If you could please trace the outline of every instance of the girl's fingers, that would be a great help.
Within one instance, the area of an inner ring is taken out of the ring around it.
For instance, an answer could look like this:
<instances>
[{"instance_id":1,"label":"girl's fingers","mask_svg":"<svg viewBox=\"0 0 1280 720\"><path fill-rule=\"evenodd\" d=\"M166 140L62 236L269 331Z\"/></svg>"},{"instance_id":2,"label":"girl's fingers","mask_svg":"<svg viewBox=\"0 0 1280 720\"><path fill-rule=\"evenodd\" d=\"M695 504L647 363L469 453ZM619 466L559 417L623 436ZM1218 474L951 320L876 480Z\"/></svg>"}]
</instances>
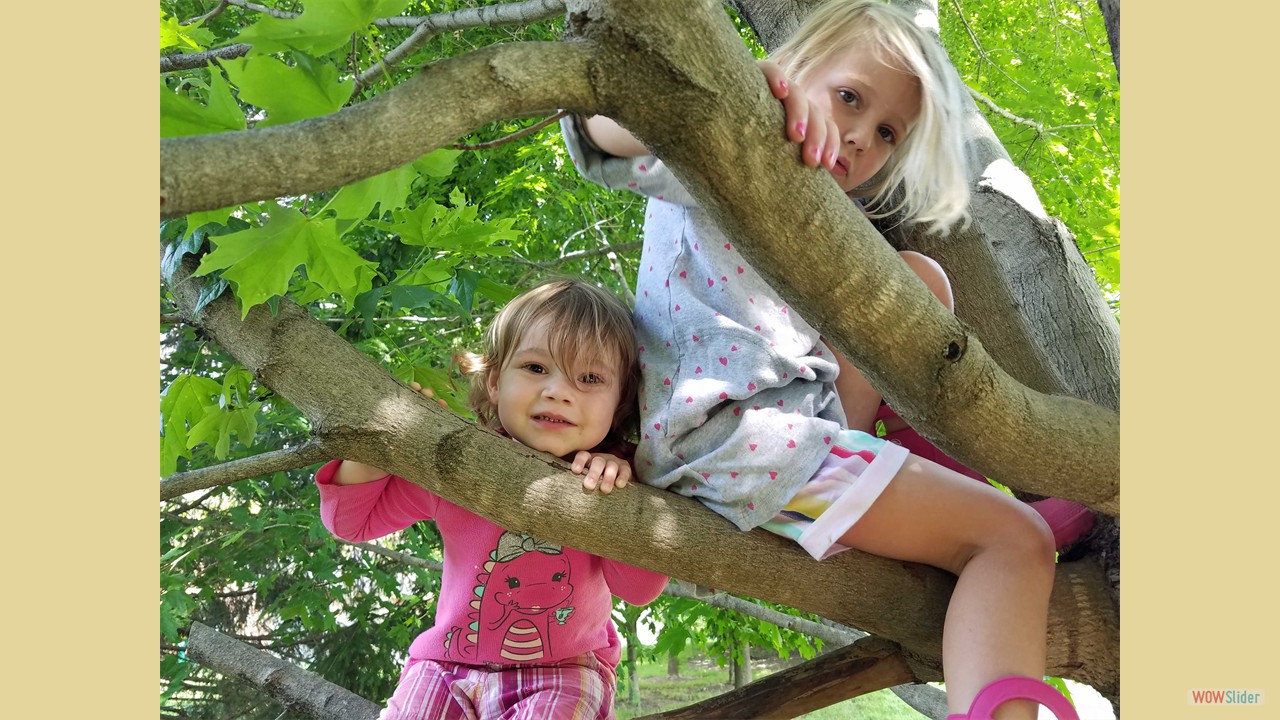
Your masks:
<instances>
[{"instance_id":1,"label":"girl's fingers","mask_svg":"<svg viewBox=\"0 0 1280 720\"><path fill-rule=\"evenodd\" d=\"M808 130L802 149L803 155L802 161L806 166L815 167L822 165L826 160L829 125L825 119L820 117L813 117L811 126Z\"/></svg>"},{"instance_id":2,"label":"girl's fingers","mask_svg":"<svg viewBox=\"0 0 1280 720\"><path fill-rule=\"evenodd\" d=\"M581 474L589 461L591 460L591 452L585 451L579 451L575 454L574 459L571 465L571 471L576 474Z\"/></svg>"},{"instance_id":3,"label":"girl's fingers","mask_svg":"<svg viewBox=\"0 0 1280 720\"><path fill-rule=\"evenodd\" d=\"M787 82L785 73L780 66L770 60L758 61L758 66L762 71L773 95L777 99L781 100L787 97L789 93L789 87Z\"/></svg>"},{"instance_id":4,"label":"girl's fingers","mask_svg":"<svg viewBox=\"0 0 1280 720\"><path fill-rule=\"evenodd\" d=\"M823 164L828 170L834 167L840 151L841 140L838 127L836 125L833 118L826 118L827 134L826 151Z\"/></svg>"}]
</instances>

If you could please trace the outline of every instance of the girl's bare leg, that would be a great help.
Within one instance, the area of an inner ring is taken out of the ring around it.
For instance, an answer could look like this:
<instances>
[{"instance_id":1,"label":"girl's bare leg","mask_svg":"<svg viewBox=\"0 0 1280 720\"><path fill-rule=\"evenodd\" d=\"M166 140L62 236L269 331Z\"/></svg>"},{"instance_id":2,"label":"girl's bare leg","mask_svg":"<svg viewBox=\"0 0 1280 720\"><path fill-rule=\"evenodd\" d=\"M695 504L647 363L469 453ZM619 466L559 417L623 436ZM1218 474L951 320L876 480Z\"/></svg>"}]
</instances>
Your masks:
<instances>
[{"instance_id":1,"label":"girl's bare leg","mask_svg":"<svg viewBox=\"0 0 1280 720\"><path fill-rule=\"evenodd\" d=\"M832 350L841 369L835 383L849 428L871 433L881 399L880 394L867 382L858 369L851 364L839 351ZM901 251L900 256L908 266L926 285L948 311L954 312L954 298L948 278L940 265L928 256L912 251Z\"/></svg>"},{"instance_id":2,"label":"girl's bare leg","mask_svg":"<svg viewBox=\"0 0 1280 720\"><path fill-rule=\"evenodd\" d=\"M947 610L943 641L943 661L950 713L966 712L979 689L1007 674L1042 678L1045 664L1047 611L1054 573L1054 543L1048 526L1033 509L992 487L978 483L913 454L868 511L839 542L883 557L929 564L959 576ZM1007 703L996 714L997 720L1034 720L1037 709L1033 702L1023 701Z\"/></svg>"}]
</instances>

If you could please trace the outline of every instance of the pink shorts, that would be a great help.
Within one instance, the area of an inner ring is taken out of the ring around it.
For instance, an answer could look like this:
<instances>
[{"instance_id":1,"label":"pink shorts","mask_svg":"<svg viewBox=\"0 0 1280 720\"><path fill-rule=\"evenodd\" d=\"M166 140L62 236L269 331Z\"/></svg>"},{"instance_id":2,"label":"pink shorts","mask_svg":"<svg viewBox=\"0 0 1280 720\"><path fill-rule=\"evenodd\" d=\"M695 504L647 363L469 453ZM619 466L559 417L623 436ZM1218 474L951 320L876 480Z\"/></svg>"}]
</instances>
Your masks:
<instances>
[{"instance_id":1,"label":"pink shorts","mask_svg":"<svg viewBox=\"0 0 1280 720\"><path fill-rule=\"evenodd\" d=\"M379 720L608 720L614 719L613 703L616 681L615 670L592 653L546 664L491 664L475 665L428 659L411 661L403 672L400 682L387 706L379 716Z\"/></svg>"},{"instance_id":2,"label":"pink shorts","mask_svg":"<svg viewBox=\"0 0 1280 720\"><path fill-rule=\"evenodd\" d=\"M849 548L837 542L866 512L896 475L910 453L903 447L857 430L842 430L835 439L830 453L814 475L773 519L761 526L768 531L794 540L819 561Z\"/></svg>"}]
</instances>

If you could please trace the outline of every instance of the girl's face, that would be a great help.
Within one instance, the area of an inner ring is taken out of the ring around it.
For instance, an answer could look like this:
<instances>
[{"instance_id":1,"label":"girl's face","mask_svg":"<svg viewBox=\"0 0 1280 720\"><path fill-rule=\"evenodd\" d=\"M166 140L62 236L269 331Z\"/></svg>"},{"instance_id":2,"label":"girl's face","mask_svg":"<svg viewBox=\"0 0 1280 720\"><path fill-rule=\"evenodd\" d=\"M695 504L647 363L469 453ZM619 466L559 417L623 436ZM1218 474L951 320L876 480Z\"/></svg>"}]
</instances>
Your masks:
<instances>
[{"instance_id":1,"label":"girl's face","mask_svg":"<svg viewBox=\"0 0 1280 720\"><path fill-rule=\"evenodd\" d=\"M548 343L547 322L545 318L529 327L500 371L490 374L488 389L490 402L497 408L499 422L510 436L527 446L562 457L579 450L589 450L600 444L610 431L619 402L623 379L618 368L603 362L581 362L579 367L561 369L554 360Z\"/></svg>"},{"instance_id":2,"label":"girl's face","mask_svg":"<svg viewBox=\"0 0 1280 720\"><path fill-rule=\"evenodd\" d=\"M807 97L815 111L829 113L840 133L841 149L836 165L830 171L843 191L848 192L861 185L875 175L911 130L920 112L921 94L918 80L912 75L884 64L865 41L838 52L812 68L804 84Z\"/></svg>"}]
</instances>

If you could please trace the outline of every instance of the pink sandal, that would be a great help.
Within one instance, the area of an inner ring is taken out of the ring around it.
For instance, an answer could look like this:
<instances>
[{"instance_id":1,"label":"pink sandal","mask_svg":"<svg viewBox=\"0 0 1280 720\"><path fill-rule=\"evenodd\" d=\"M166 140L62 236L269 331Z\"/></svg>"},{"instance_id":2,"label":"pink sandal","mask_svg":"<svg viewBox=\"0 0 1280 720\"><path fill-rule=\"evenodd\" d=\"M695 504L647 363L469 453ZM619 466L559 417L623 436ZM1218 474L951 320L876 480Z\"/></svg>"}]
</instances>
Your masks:
<instances>
[{"instance_id":1,"label":"pink sandal","mask_svg":"<svg viewBox=\"0 0 1280 720\"><path fill-rule=\"evenodd\" d=\"M1057 720L1079 720L1079 716L1070 702L1056 689L1040 680L1022 676L1009 676L994 681L982 689L973 700L968 713L947 715L947 720L992 720L994 711L1006 702L1012 700L1030 700L1046 707L1053 712Z\"/></svg>"}]
</instances>

